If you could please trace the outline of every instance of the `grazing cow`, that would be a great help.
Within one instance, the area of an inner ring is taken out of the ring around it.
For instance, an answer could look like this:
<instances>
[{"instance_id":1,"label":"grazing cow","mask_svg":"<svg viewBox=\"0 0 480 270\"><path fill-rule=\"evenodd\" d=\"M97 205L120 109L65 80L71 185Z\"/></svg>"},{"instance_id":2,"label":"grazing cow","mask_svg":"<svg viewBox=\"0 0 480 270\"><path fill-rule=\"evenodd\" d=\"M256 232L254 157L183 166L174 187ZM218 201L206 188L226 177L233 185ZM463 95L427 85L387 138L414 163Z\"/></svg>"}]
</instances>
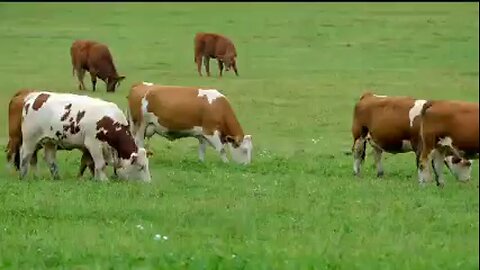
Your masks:
<instances>
[{"instance_id":1,"label":"grazing cow","mask_svg":"<svg viewBox=\"0 0 480 270\"><path fill-rule=\"evenodd\" d=\"M199 142L199 157L202 162L205 157L205 153L207 144L211 145L218 152L224 162L228 161L226 156L225 145L229 145L232 158L238 163L247 164L251 162L252 148L252 135L245 135L228 100L218 91L214 89L201 89L194 87L164 86L145 83L133 85L128 97L130 126L138 144L143 147L145 137L149 138L156 133L172 141L184 137L196 137Z\"/></svg>"},{"instance_id":2,"label":"grazing cow","mask_svg":"<svg viewBox=\"0 0 480 270\"><path fill-rule=\"evenodd\" d=\"M415 152L418 161L420 141L419 134L420 123L419 120L422 106L428 101L404 96L389 97L381 95L376 95L370 92L365 92L355 106L353 118L352 133L354 142L352 149L354 160L353 170L355 175L360 175L361 166L365 158L366 143L369 142L373 149L374 158L377 170L377 177L382 177L384 173L382 162L381 160L383 151L393 154L410 152L411 151ZM452 158L446 158L445 160L454 175L458 177L456 168L457 164L452 163Z\"/></svg>"},{"instance_id":3,"label":"grazing cow","mask_svg":"<svg viewBox=\"0 0 480 270\"><path fill-rule=\"evenodd\" d=\"M83 80L86 71L89 71L91 78L93 90L94 92L96 89L97 76L106 83L107 92L114 92L116 88L125 77L118 74L114 64L112 56L107 46L98 42L87 40L77 40L73 42L70 51L72 64L73 68L72 72L77 74L79 82L79 90L86 90Z\"/></svg>"},{"instance_id":4,"label":"grazing cow","mask_svg":"<svg viewBox=\"0 0 480 270\"><path fill-rule=\"evenodd\" d=\"M22 89L14 94L9 103L9 140L5 151L8 153L6 155L8 164L12 164L16 170L20 170L20 157L19 153L22 142L22 133L21 129L22 119L22 113L23 107L28 113L29 106L25 106L25 97L36 90L29 89ZM87 166L93 175L94 171L93 161L90 154L87 149L82 149L83 155L82 155L80 171L79 170L78 177L82 177ZM32 156L30 165L34 171L36 171L37 159L37 152L43 147L40 143ZM60 147L57 147L58 150L67 150Z\"/></svg>"},{"instance_id":5,"label":"grazing cow","mask_svg":"<svg viewBox=\"0 0 480 270\"><path fill-rule=\"evenodd\" d=\"M23 142L20 151L20 177L24 178L27 173L30 160L39 143L45 150L45 158L50 167L50 171L54 178L58 178L58 171L55 159L56 147L59 146L63 149L70 149L79 148L88 150L94 163L94 174L96 179L103 181L107 179L104 171L109 157L104 153L115 152L113 164L120 179L138 179L149 182L151 178L149 172L148 159L144 148L138 148L129 129L127 119L121 110L113 103L99 99L86 96L62 93L45 92L32 92L25 97L25 105L22 112L23 118L21 125Z\"/></svg>"},{"instance_id":6,"label":"grazing cow","mask_svg":"<svg viewBox=\"0 0 480 270\"><path fill-rule=\"evenodd\" d=\"M421 112L420 135L422 146L418 168L420 185L427 181L428 167L428 161L431 160L436 182L438 186L443 187L444 183L442 170L444 157L451 154L451 162L458 165L455 169L460 181L467 181L470 177L471 163L468 159L478 159L479 155L479 103L459 101L451 101L444 100L440 101L430 101L424 104Z\"/></svg>"},{"instance_id":7,"label":"grazing cow","mask_svg":"<svg viewBox=\"0 0 480 270\"><path fill-rule=\"evenodd\" d=\"M228 72L232 68L238 77L238 72L236 64L236 60L237 54L235 46L232 41L228 38L222 35L213 33L196 33L194 40L194 60L197 65L197 69L200 76L202 76L201 70L202 58L203 58L206 71L208 76L210 76L209 62L211 58L217 59L220 73L219 72L220 77L222 76L223 68Z\"/></svg>"}]
</instances>

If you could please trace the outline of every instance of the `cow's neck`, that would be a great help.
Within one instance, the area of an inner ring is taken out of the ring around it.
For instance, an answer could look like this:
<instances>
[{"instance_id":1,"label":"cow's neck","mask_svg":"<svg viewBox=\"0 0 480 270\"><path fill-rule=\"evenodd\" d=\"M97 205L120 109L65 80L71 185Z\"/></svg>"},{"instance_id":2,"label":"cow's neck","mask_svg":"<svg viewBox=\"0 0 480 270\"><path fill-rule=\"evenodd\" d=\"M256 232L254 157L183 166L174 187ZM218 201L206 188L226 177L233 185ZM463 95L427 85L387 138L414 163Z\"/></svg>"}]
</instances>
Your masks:
<instances>
[{"instance_id":1,"label":"cow's neck","mask_svg":"<svg viewBox=\"0 0 480 270\"><path fill-rule=\"evenodd\" d=\"M224 130L222 130L222 141L225 141L225 137L228 136L235 138L235 141L239 144L243 143L244 134L243 130L238 121L234 115L230 115L232 116L227 117L225 123Z\"/></svg>"},{"instance_id":2,"label":"cow's neck","mask_svg":"<svg viewBox=\"0 0 480 270\"><path fill-rule=\"evenodd\" d=\"M115 142L113 142L113 146L111 145L116 151L119 158L124 159L129 159L133 153L137 153L138 152L138 148L134 141L133 137L129 136L130 137L121 136L120 137L116 137Z\"/></svg>"},{"instance_id":3,"label":"cow's neck","mask_svg":"<svg viewBox=\"0 0 480 270\"><path fill-rule=\"evenodd\" d=\"M96 138L106 143L116 150L118 157L122 159L129 159L133 153L138 153L138 148L130 131L128 126L115 121L111 117L106 116L97 122L97 133Z\"/></svg>"}]
</instances>

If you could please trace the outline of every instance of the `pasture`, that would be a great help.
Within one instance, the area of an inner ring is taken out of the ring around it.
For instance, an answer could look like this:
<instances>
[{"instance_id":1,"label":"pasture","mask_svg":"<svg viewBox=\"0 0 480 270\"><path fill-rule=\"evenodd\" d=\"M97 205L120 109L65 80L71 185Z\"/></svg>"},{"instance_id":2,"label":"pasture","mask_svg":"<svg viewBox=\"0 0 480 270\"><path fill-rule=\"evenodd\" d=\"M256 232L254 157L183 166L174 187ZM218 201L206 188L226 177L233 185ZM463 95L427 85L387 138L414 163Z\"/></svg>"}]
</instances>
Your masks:
<instances>
[{"instance_id":1,"label":"pasture","mask_svg":"<svg viewBox=\"0 0 480 270\"><path fill-rule=\"evenodd\" d=\"M8 101L17 89L27 87L63 92L79 93L70 62L69 48L74 39L92 39L109 44L118 72L127 77L115 94L105 93L105 84L99 80L96 93L91 92L90 76L85 77L86 94L115 102L124 110L127 105L126 96L131 85L140 81L177 85L215 87L227 95L245 132L253 135L254 149L253 163L247 167L223 163L213 149L208 148L205 164L198 161L196 139L186 139L170 142L155 135L149 143L155 154L150 160L152 184L89 181L89 171L82 180L76 178L80 157L80 151L58 152L61 180L53 182L43 160L39 160L39 179L18 180L18 174L1 165L0 172L0 269L60 268L75 269L479 269L479 212L478 161L474 163L472 182L459 183L446 171L446 186L442 191L432 183L421 189L418 184L413 153L395 155L385 154L385 178L376 179L372 156L368 154L361 179L352 177L352 156L345 155L353 145L350 130L354 104L366 88L385 95L410 95L420 98L451 99L479 101L478 3L406 4L331 4L246 3L174 4L149 3L33 4L1 3L0 8L0 101L1 144L7 144ZM229 71L219 79L215 60L211 61L212 77L198 77L193 59L193 36L199 30L223 33L235 42L238 53L239 78ZM155 234L168 237L156 241ZM5 156L2 150L0 157L5 166Z\"/></svg>"}]
</instances>

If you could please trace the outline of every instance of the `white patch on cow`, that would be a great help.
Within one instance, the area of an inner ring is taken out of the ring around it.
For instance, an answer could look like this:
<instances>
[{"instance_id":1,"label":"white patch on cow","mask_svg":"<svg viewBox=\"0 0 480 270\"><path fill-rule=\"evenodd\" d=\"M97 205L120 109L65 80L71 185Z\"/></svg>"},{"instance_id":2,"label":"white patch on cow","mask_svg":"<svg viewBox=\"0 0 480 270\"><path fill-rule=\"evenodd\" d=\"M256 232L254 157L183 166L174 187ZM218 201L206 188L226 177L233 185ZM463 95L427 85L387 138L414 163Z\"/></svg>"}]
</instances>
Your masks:
<instances>
[{"instance_id":1,"label":"white patch on cow","mask_svg":"<svg viewBox=\"0 0 480 270\"><path fill-rule=\"evenodd\" d=\"M410 110L409 111L410 127L414 126L413 125L413 123L416 117L420 115L422 109L424 104L428 101L424 100L416 100L414 104Z\"/></svg>"},{"instance_id":2,"label":"white patch on cow","mask_svg":"<svg viewBox=\"0 0 480 270\"><path fill-rule=\"evenodd\" d=\"M384 95L378 95L374 94L373 96L380 98L385 98L388 96Z\"/></svg>"},{"instance_id":3,"label":"white patch on cow","mask_svg":"<svg viewBox=\"0 0 480 270\"><path fill-rule=\"evenodd\" d=\"M470 180L471 176L471 172L472 168L473 160L468 160L468 163L465 159L457 163L453 163L453 156L449 156L445 158L445 162L446 162L448 167L456 178L458 180L464 182Z\"/></svg>"},{"instance_id":4,"label":"white patch on cow","mask_svg":"<svg viewBox=\"0 0 480 270\"><path fill-rule=\"evenodd\" d=\"M143 85L149 86L153 86L155 84L148 82L142 82Z\"/></svg>"},{"instance_id":5,"label":"white patch on cow","mask_svg":"<svg viewBox=\"0 0 480 270\"><path fill-rule=\"evenodd\" d=\"M452 147L452 140L451 138L447 136L448 137L442 138L440 139L438 143L439 145L444 146L448 146Z\"/></svg>"},{"instance_id":6,"label":"white patch on cow","mask_svg":"<svg viewBox=\"0 0 480 270\"><path fill-rule=\"evenodd\" d=\"M223 97L225 96L218 91L219 90L213 89L198 89L198 97L201 97L206 96L210 105L213 101L218 98Z\"/></svg>"},{"instance_id":7,"label":"white patch on cow","mask_svg":"<svg viewBox=\"0 0 480 270\"><path fill-rule=\"evenodd\" d=\"M142 113L144 114L148 113L147 110L148 106L148 102L145 96L144 96L141 101L141 103Z\"/></svg>"}]
</instances>

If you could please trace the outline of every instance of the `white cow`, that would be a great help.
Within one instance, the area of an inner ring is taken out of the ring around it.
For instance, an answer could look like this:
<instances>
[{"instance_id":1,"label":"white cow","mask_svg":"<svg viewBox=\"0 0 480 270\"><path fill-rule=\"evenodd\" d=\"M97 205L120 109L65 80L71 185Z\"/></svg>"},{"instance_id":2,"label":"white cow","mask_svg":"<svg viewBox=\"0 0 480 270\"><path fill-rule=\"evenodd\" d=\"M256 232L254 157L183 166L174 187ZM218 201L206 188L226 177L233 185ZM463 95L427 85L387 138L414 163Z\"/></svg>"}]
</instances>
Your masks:
<instances>
[{"instance_id":1,"label":"white cow","mask_svg":"<svg viewBox=\"0 0 480 270\"><path fill-rule=\"evenodd\" d=\"M107 180L105 170L109 157L104 153L114 153L114 166L120 179L137 179L149 182L151 179L148 160L145 149L137 146L129 130L127 119L121 110L113 103L99 99L81 95L63 93L45 92L31 92L25 99L25 105L22 111L23 122L21 126L23 141L20 150L20 177L24 178L27 173L31 157L39 143L45 148L45 157L53 177L58 179L58 171L55 159L56 148L71 149L76 148L87 149L90 153L94 162L95 171L94 172L95 178L102 181Z\"/></svg>"}]
</instances>

